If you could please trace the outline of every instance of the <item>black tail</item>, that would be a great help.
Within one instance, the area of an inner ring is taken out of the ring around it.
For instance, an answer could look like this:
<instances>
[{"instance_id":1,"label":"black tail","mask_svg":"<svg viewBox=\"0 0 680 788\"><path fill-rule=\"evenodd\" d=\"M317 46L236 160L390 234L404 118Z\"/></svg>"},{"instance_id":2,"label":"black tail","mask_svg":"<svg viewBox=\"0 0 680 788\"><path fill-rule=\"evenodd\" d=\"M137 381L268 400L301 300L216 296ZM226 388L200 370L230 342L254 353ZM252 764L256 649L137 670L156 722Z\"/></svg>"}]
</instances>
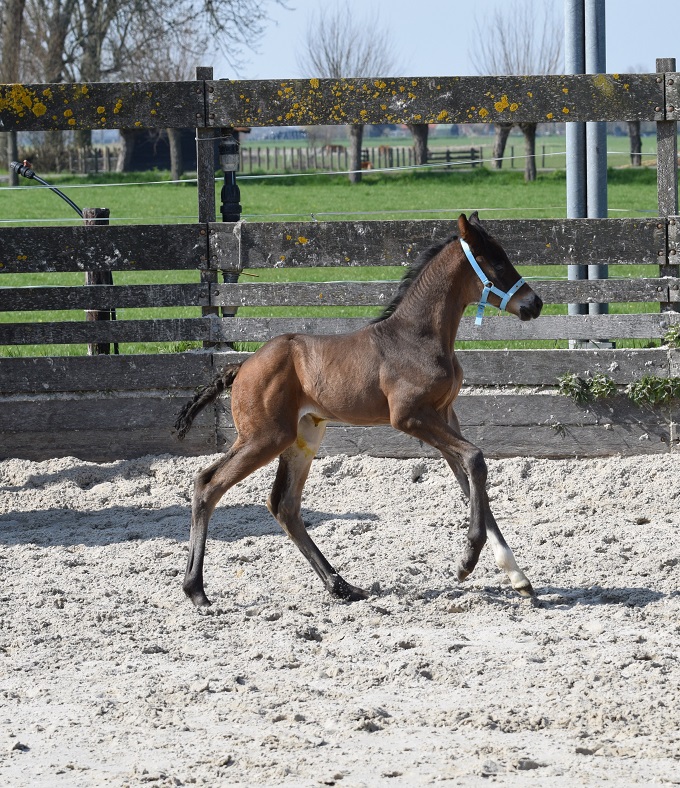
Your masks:
<instances>
[{"instance_id":1,"label":"black tail","mask_svg":"<svg viewBox=\"0 0 680 788\"><path fill-rule=\"evenodd\" d=\"M183 440L190 428L196 416L208 405L217 399L223 392L231 387L240 369L242 362L228 365L222 370L221 374L208 385L199 389L194 398L185 405L179 413L174 426L179 440Z\"/></svg>"}]
</instances>

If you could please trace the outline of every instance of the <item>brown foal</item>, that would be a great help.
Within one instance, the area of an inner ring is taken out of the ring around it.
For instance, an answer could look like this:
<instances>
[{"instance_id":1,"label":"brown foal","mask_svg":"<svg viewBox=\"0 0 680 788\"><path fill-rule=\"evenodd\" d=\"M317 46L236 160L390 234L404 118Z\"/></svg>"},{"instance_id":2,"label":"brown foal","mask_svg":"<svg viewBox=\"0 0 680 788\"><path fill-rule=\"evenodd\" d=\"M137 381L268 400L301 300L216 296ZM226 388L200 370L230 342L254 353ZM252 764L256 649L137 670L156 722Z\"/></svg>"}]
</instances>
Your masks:
<instances>
[{"instance_id":1,"label":"brown foal","mask_svg":"<svg viewBox=\"0 0 680 788\"><path fill-rule=\"evenodd\" d=\"M278 456L280 462L267 504L271 513L308 560L331 594L346 600L365 599L369 593L346 582L323 555L309 535L301 517L301 492L329 421L358 425L390 425L436 448L448 463L470 502L470 522L465 549L458 568L458 579L462 581L473 571L488 534L497 564L506 571L515 590L526 596L534 594L530 582L520 570L492 514L486 490L487 467L481 451L463 437L452 406L462 384L462 370L453 350L456 333L465 308L483 297L496 306L505 301L505 309L525 321L539 316L543 301L522 280L498 242L486 232L476 215L458 217L458 234L424 253L403 279L397 295L381 317L354 333L335 336L288 334L272 339L243 363L228 365L217 379L184 407L175 426L182 439L199 411L231 387L231 409L238 436L226 454L197 475L193 498L189 553L183 589L196 606L210 605L203 586L203 565L209 520L219 500L231 487ZM475 261L488 281L482 281L472 266ZM474 257L470 262L461 239ZM496 290L512 297L502 299Z\"/></svg>"}]
</instances>

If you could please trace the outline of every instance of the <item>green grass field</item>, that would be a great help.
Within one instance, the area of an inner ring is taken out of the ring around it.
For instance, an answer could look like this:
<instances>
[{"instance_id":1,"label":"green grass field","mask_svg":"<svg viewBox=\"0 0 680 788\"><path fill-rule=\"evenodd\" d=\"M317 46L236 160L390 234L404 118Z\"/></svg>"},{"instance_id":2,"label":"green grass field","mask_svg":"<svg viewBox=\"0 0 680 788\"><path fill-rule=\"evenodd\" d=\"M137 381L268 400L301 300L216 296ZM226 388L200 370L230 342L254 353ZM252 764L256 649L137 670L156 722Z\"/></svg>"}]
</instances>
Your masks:
<instances>
[{"instance_id":1,"label":"green grass field","mask_svg":"<svg viewBox=\"0 0 680 788\"><path fill-rule=\"evenodd\" d=\"M351 185L344 176L307 176L264 179L239 178L244 219L251 221L307 221L313 217L322 220L445 219L478 209L482 218L560 218L566 215L566 183L564 171L541 172L536 182L526 184L519 170L492 171L482 168L469 171L431 171L390 174L366 173L361 184ZM82 207L109 207L113 224L196 222L197 194L195 183L169 184L167 173L134 173L125 177L110 175L85 178L63 177L52 180ZM0 189L0 228L14 224L43 226L47 224L79 221L71 209L50 191L30 185L21 190ZM631 169L611 169L609 173L609 203L611 216L656 216L656 171L650 168ZM346 269L257 270L258 281L365 279L399 278L404 269L379 267ZM364 308L250 308L238 310L241 316L372 316L377 310ZM0 276L0 286L81 285L82 273L67 274L7 274ZM197 272L141 272L115 274L116 284L199 281ZM0 346L0 355L25 355L84 354L85 346ZM83 320L82 312L51 312L0 313L0 321L11 322ZM199 316L200 309L190 308L151 310L118 309L118 319L138 319ZM556 278L567 275L563 268L519 267L524 276ZM652 267L626 266L611 268L610 276L653 276ZM121 353L172 351L178 346L137 344L121 347ZM614 304L610 311L649 311L649 304ZM565 313L566 306L546 306L546 313ZM218 207L220 186L216 185ZM551 348L565 343L550 343Z\"/></svg>"}]
</instances>

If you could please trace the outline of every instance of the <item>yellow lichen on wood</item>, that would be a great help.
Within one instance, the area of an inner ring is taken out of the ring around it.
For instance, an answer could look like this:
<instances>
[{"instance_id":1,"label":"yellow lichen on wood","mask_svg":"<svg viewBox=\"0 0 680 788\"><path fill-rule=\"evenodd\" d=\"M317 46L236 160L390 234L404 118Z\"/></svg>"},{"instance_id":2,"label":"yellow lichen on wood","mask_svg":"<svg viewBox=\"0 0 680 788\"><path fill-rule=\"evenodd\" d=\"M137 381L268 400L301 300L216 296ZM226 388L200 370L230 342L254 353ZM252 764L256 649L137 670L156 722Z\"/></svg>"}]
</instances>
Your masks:
<instances>
[{"instance_id":1,"label":"yellow lichen on wood","mask_svg":"<svg viewBox=\"0 0 680 788\"><path fill-rule=\"evenodd\" d=\"M47 112L47 108L41 100L31 91L21 84L13 84L7 86L0 94L0 111L8 111L22 118L26 111L30 110L39 116Z\"/></svg>"},{"instance_id":2,"label":"yellow lichen on wood","mask_svg":"<svg viewBox=\"0 0 680 788\"><path fill-rule=\"evenodd\" d=\"M593 81L594 86L600 90L604 95L608 97L614 94L614 87L605 74L599 74L594 76Z\"/></svg>"},{"instance_id":3,"label":"yellow lichen on wood","mask_svg":"<svg viewBox=\"0 0 680 788\"><path fill-rule=\"evenodd\" d=\"M502 112L509 107L510 103L508 99L507 95L504 94L498 102L495 102L494 106L497 112Z\"/></svg>"}]
</instances>

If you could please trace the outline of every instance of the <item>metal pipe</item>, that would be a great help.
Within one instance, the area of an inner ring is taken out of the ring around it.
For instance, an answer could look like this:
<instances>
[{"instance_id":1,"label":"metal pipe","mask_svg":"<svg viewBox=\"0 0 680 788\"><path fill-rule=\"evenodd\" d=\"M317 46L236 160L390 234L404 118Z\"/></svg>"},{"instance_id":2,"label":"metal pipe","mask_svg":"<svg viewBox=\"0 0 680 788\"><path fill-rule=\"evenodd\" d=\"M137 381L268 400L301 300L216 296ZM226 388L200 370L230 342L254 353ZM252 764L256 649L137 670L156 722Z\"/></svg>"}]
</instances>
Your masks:
<instances>
[{"instance_id":1,"label":"metal pipe","mask_svg":"<svg viewBox=\"0 0 680 788\"><path fill-rule=\"evenodd\" d=\"M607 122L588 122L586 126L587 218L606 218L608 214L607 193ZM586 73L593 74L606 73L605 0L585 0L585 24L586 32L585 65ZM606 279L608 275L608 265L588 265L588 279ZM608 304L590 303L589 314L607 314Z\"/></svg>"},{"instance_id":2,"label":"metal pipe","mask_svg":"<svg viewBox=\"0 0 680 788\"><path fill-rule=\"evenodd\" d=\"M586 156L585 123L566 123L566 172L567 218L584 218L587 214ZM584 0L565 0L565 74L581 74L585 72L585 15ZM583 265L568 265L568 277L570 281L587 279L588 267ZM572 315L587 314L587 304L568 304L568 314Z\"/></svg>"}]
</instances>

